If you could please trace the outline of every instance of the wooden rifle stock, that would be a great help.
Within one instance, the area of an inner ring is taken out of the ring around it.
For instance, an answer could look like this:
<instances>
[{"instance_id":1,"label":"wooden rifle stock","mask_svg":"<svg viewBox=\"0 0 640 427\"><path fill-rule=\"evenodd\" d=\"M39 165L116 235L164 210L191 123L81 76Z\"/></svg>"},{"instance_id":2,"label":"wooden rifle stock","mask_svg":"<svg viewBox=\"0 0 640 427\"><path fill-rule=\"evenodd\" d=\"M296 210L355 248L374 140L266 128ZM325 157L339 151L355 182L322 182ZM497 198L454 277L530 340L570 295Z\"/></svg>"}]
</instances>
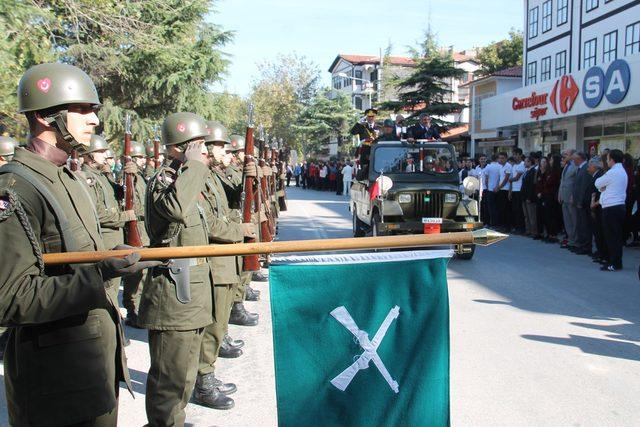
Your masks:
<instances>
[{"instance_id":1,"label":"wooden rifle stock","mask_svg":"<svg viewBox=\"0 0 640 427\"><path fill-rule=\"evenodd\" d=\"M249 176L245 176L244 185L243 216L243 223L252 223L252 213L259 212L259 200L255 200L254 189L254 178ZM252 120L252 106L249 107L249 120L246 131L245 140L245 145L244 154L245 152L244 166L246 167L254 162L253 156L254 152L254 136ZM259 256L255 254L243 256L243 271L260 271ZM245 243L255 243L256 239L245 237Z\"/></svg>"},{"instance_id":2,"label":"wooden rifle stock","mask_svg":"<svg viewBox=\"0 0 640 427\"><path fill-rule=\"evenodd\" d=\"M131 246L138 247L142 247L143 245L138 231L137 220L133 220L126 223L125 230L126 243ZM125 172L125 210L134 210L134 175ZM131 117L127 114L126 118L124 138L124 151L125 165L133 161L131 155L132 146L131 141Z\"/></svg>"},{"instance_id":3,"label":"wooden rifle stock","mask_svg":"<svg viewBox=\"0 0 640 427\"><path fill-rule=\"evenodd\" d=\"M156 133L156 135L153 142L153 146L154 164L154 168L157 172L160 166L159 154L160 146L160 141L158 136Z\"/></svg>"}]
</instances>

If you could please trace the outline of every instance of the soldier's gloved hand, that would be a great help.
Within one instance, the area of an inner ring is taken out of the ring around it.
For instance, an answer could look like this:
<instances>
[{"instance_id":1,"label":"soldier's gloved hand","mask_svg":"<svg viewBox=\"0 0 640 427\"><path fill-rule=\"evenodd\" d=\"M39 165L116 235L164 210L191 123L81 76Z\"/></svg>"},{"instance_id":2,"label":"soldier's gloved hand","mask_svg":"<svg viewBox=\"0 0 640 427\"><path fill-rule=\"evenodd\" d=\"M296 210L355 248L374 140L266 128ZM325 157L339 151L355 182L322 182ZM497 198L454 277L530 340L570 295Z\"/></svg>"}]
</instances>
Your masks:
<instances>
[{"instance_id":1,"label":"soldier's gloved hand","mask_svg":"<svg viewBox=\"0 0 640 427\"><path fill-rule=\"evenodd\" d=\"M286 174L281 174L280 177L281 180L285 180L286 178Z\"/></svg>"},{"instance_id":2,"label":"soldier's gloved hand","mask_svg":"<svg viewBox=\"0 0 640 427\"><path fill-rule=\"evenodd\" d=\"M184 153L184 157L185 161L195 161L202 162L204 165L205 161L202 154L202 143L198 142L192 141L187 146Z\"/></svg>"},{"instance_id":3,"label":"soldier's gloved hand","mask_svg":"<svg viewBox=\"0 0 640 427\"><path fill-rule=\"evenodd\" d=\"M106 173L110 173L112 172L110 166L106 163L100 166L100 171Z\"/></svg>"},{"instance_id":4,"label":"soldier's gloved hand","mask_svg":"<svg viewBox=\"0 0 640 427\"><path fill-rule=\"evenodd\" d=\"M124 213L126 217L126 221L133 221L137 219L137 217L134 210L125 210Z\"/></svg>"},{"instance_id":5,"label":"soldier's gloved hand","mask_svg":"<svg viewBox=\"0 0 640 427\"><path fill-rule=\"evenodd\" d=\"M252 237L256 237L256 229L255 224L251 223L242 223L241 225L242 227L244 236L252 238Z\"/></svg>"},{"instance_id":6,"label":"soldier's gloved hand","mask_svg":"<svg viewBox=\"0 0 640 427\"><path fill-rule=\"evenodd\" d=\"M264 176L263 168L258 166L257 168L256 166L257 173L257 177L259 178L263 178Z\"/></svg>"},{"instance_id":7,"label":"soldier's gloved hand","mask_svg":"<svg viewBox=\"0 0 640 427\"><path fill-rule=\"evenodd\" d=\"M104 280L107 281L114 278L121 277L137 273L145 269L161 265L162 261L140 261L140 253L132 253L123 258L108 258L101 261L97 264L97 267L100 271ZM120 249L131 248L131 247L119 246L114 249Z\"/></svg>"},{"instance_id":8,"label":"soldier's gloved hand","mask_svg":"<svg viewBox=\"0 0 640 427\"><path fill-rule=\"evenodd\" d=\"M244 175L248 177L256 177L257 175L257 173L255 163L251 162L252 163L249 163L244 166Z\"/></svg>"},{"instance_id":9,"label":"soldier's gloved hand","mask_svg":"<svg viewBox=\"0 0 640 427\"><path fill-rule=\"evenodd\" d=\"M262 168L264 176L268 177L271 176L273 172L271 167L269 166L265 166Z\"/></svg>"},{"instance_id":10,"label":"soldier's gloved hand","mask_svg":"<svg viewBox=\"0 0 640 427\"><path fill-rule=\"evenodd\" d=\"M139 170L138 166L137 165L134 161L130 161L126 163L123 169L125 173L132 174L137 174Z\"/></svg>"}]
</instances>

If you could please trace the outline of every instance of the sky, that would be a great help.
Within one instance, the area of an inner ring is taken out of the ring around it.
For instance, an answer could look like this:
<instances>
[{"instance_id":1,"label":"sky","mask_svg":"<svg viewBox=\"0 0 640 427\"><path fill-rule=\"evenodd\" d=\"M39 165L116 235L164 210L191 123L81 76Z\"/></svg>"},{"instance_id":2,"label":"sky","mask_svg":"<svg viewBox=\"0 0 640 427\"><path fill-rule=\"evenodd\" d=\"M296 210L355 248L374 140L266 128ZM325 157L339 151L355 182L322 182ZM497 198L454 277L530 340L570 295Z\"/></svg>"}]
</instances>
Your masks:
<instances>
[{"instance_id":1,"label":"sky","mask_svg":"<svg viewBox=\"0 0 640 427\"><path fill-rule=\"evenodd\" d=\"M227 77L214 90L225 90L245 96L250 92L251 84L258 75L257 63L276 58L278 54L296 53L303 56L320 67L323 85L329 86L331 78L328 69L338 53L376 55L391 43L393 55L404 56L408 54L407 46L417 46L430 22L441 46L453 46L456 52L506 38L511 28L522 30L524 16L523 0L375 0L363 1L341 0L216 0L210 20L235 34L233 41L222 49L232 62Z\"/></svg>"}]
</instances>

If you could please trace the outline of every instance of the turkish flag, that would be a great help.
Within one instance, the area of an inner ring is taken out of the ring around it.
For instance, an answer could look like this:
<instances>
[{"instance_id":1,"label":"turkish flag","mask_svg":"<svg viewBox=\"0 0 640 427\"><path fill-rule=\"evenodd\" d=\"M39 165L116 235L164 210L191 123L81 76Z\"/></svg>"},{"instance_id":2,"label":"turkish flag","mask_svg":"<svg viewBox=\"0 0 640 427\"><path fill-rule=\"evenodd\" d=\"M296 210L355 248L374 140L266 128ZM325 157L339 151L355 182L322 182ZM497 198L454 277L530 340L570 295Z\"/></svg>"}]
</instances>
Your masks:
<instances>
[{"instance_id":1,"label":"turkish flag","mask_svg":"<svg viewBox=\"0 0 640 427\"><path fill-rule=\"evenodd\" d=\"M378 197L380 194L380 187L378 181L376 180L369 190L370 198L371 201Z\"/></svg>"}]
</instances>

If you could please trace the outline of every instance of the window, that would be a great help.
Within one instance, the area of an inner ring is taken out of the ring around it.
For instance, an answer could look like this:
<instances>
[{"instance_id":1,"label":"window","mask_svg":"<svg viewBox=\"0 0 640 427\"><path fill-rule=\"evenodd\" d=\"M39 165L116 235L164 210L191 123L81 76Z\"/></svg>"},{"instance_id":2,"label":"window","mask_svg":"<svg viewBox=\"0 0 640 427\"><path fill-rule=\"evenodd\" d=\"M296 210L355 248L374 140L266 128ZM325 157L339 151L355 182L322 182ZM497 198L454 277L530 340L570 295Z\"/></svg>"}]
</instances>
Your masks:
<instances>
[{"instance_id":1,"label":"window","mask_svg":"<svg viewBox=\"0 0 640 427\"><path fill-rule=\"evenodd\" d=\"M559 77L565 75L567 72L566 55L566 51L561 51L556 54L555 59L555 77Z\"/></svg>"},{"instance_id":2,"label":"window","mask_svg":"<svg viewBox=\"0 0 640 427\"><path fill-rule=\"evenodd\" d=\"M593 39L589 40L584 43L583 56L583 68L591 67L596 65L597 47L597 39Z\"/></svg>"},{"instance_id":3,"label":"window","mask_svg":"<svg viewBox=\"0 0 640 427\"><path fill-rule=\"evenodd\" d=\"M542 10L543 10L542 31L544 33L550 31L552 27L552 0L548 0L543 3Z\"/></svg>"},{"instance_id":4,"label":"window","mask_svg":"<svg viewBox=\"0 0 640 427\"><path fill-rule=\"evenodd\" d=\"M537 62L532 62L527 65L527 85L529 85L536 84L537 80L536 81L537 73Z\"/></svg>"},{"instance_id":5,"label":"window","mask_svg":"<svg viewBox=\"0 0 640 427\"><path fill-rule=\"evenodd\" d=\"M495 93L484 93L486 94L479 95L474 98L474 119L475 121L479 121L481 120L482 112L482 100L495 96Z\"/></svg>"},{"instance_id":6,"label":"window","mask_svg":"<svg viewBox=\"0 0 640 427\"><path fill-rule=\"evenodd\" d=\"M599 0L585 0L585 8L586 12L589 12L595 9L599 6Z\"/></svg>"},{"instance_id":7,"label":"window","mask_svg":"<svg viewBox=\"0 0 640 427\"><path fill-rule=\"evenodd\" d=\"M568 22L568 0L558 0L557 3L557 25L559 26Z\"/></svg>"},{"instance_id":8,"label":"window","mask_svg":"<svg viewBox=\"0 0 640 427\"><path fill-rule=\"evenodd\" d=\"M538 23L539 7L536 7L529 10L529 24L528 28L529 38L534 38L538 36Z\"/></svg>"},{"instance_id":9,"label":"window","mask_svg":"<svg viewBox=\"0 0 640 427\"><path fill-rule=\"evenodd\" d=\"M354 74L355 80L356 78L355 83L358 88L362 89L363 82L362 81L362 74L363 76L362 70L355 70Z\"/></svg>"},{"instance_id":10,"label":"window","mask_svg":"<svg viewBox=\"0 0 640 427\"><path fill-rule=\"evenodd\" d=\"M640 22L637 22L626 27L625 55L626 56L639 53L640 49Z\"/></svg>"},{"instance_id":11,"label":"window","mask_svg":"<svg viewBox=\"0 0 640 427\"><path fill-rule=\"evenodd\" d=\"M355 100L355 109L360 110L364 109L363 108L362 98L358 97L356 97Z\"/></svg>"},{"instance_id":12,"label":"window","mask_svg":"<svg viewBox=\"0 0 640 427\"><path fill-rule=\"evenodd\" d=\"M551 57L550 56L543 58L541 61L541 82L552 79L551 78Z\"/></svg>"},{"instance_id":13,"label":"window","mask_svg":"<svg viewBox=\"0 0 640 427\"><path fill-rule=\"evenodd\" d=\"M603 62L609 62L614 61L617 57L617 44L618 34L617 30L612 32L605 34L603 40Z\"/></svg>"}]
</instances>

